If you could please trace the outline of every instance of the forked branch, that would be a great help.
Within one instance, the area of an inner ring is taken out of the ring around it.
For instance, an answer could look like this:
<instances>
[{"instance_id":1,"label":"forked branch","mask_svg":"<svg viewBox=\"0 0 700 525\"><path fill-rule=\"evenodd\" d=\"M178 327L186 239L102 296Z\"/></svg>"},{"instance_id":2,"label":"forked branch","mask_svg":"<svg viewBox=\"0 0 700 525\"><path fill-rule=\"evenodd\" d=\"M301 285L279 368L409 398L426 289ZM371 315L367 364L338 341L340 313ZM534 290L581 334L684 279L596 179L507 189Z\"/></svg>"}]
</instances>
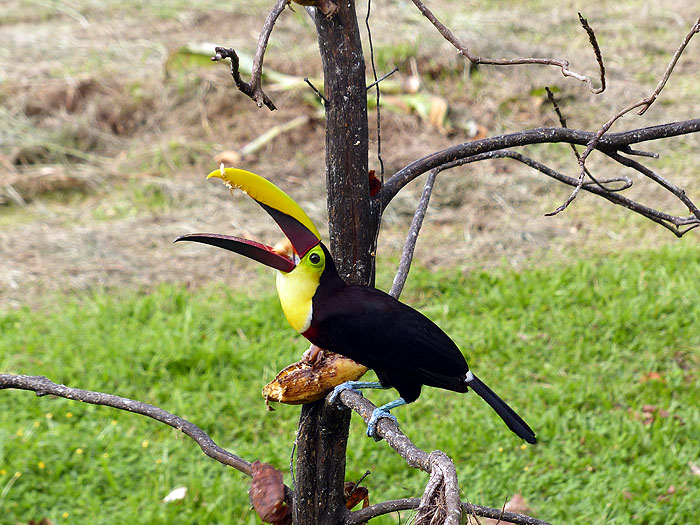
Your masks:
<instances>
[{"instance_id":1,"label":"forked branch","mask_svg":"<svg viewBox=\"0 0 700 525\"><path fill-rule=\"evenodd\" d=\"M643 142L700 132L700 118L654 126L623 132L607 134L599 138L596 148L618 163L642 173L678 198L689 210L691 216L677 216L656 210L620 195L620 191L631 187L631 180L624 177L617 177L584 184L577 178L569 177L509 149L532 144L559 143L586 145L597 135L592 132L563 128L538 128L459 144L431 154L417 160L398 171L386 182L379 195L383 210L403 187L420 175L434 169L443 170L482 160L507 157L524 163L543 173L569 185L580 188L603 197L610 201L628 208L666 227L679 237L700 223L700 211L683 189L677 187L642 164L622 155L636 155L648 157L653 154L632 150L631 145ZM620 181L622 187L610 188L600 185ZM691 226L681 230L679 226Z\"/></svg>"},{"instance_id":2,"label":"forked branch","mask_svg":"<svg viewBox=\"0 0 700 525\"><path fill-rule=\"evenodd\" d=\"M239 68L239 60L234 48L215 47L215 55L210 59L213 61L219 61L225 58L231 58L231 73L237 88L243 93L255 101L259 108L264 104L272 111L277 108L272 101L264 92L261 87L263 60L266 48L274 25L282 12L289 2L289 0L277 0L276 4L268 15L260 33L253 62L251 77L250 83L243 81L240 75Z\"/></svg>"},{"instance_id":3,"label":"forked branch","mask_svg":"<svg viewBox=\"0 0 700 525\"><path fill-rule=\"evenodd\" d=\"M670 62L664 72L654 91L651 95L628 106L617 113L602 126L588 144L583 153L579 156L578 161L580 171L577 184L574 190L565 203L547 215L554 215L559 213L568 207L571 202L575 199L581 188L586 175L588 173L585 165L587 159L604 136L617 120L633 110L639 108L638 115L643 115L655 101L665 86L679 59L694 35L700 32L700 18L698 18L674 54Z\"/></svg>"},{"instance_id":4,"label":"forked branch","mask_svg":"<svg viewBox=\"0 0 700 525\"><path fill-rule=\"evenodd\" d=\"M565 60L548 58L533 58L529 57L512 59L493 59L481 57L474 54L456 38L450 30L436 18L434 14L419 0L412 0L421 13L433 24L443 37L454 46L457 50L474 64L483 64L500 66L533 64L542 65L552 65L560 68L563 75L586 83L592 93L597 94L601 93L606 89L605 68L601 51L594 32L584 17L579 13L579 20L588 36L599 66L601 87L596 88L589 76L582 75L571 70L569 62Z\"/></svg>"}]
</instances>

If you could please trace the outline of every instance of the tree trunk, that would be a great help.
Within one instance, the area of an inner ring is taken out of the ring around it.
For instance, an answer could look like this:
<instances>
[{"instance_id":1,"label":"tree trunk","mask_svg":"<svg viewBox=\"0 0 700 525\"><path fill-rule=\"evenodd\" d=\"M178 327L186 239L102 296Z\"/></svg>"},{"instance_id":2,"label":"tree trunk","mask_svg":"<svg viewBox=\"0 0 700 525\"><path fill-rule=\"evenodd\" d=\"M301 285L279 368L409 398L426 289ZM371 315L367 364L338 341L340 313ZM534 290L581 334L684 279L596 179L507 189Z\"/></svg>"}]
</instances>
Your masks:
<instances>
[{"instance_id":1,"label":"tree trunk","mask_svg":"<svg viewBox=\"0 0 700 525\"><path fill-rule=\"evenodd\" d=\"M379 207L370 198L368 180L368 130L365 64L355 10L354 0L342 0L338 12L329 20L316 9L316 24L324 74L326 106L326 173L330 238L330 248L340 274L346 281L367 284L373 281L375 242L378 225ZM302 407L297 444L297 473L295 491L294 522L298 524L322 524L335 525L341 522L345 511L343 489L350 411L328 407L322 400Z\"/></svg>"}]
</instances>

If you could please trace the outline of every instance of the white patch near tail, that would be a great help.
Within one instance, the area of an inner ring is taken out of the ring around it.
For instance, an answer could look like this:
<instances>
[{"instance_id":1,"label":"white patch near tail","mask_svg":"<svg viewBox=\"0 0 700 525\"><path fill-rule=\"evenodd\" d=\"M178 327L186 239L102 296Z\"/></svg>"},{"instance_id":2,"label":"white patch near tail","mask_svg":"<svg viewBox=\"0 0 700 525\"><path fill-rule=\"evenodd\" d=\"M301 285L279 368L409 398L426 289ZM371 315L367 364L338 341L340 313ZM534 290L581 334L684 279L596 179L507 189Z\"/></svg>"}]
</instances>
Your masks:
<instances>
[{"instance_id":1,"label":"white patch near tail","mask_svg":"<svg viewBox=\"0 0 700 525\"><path fill-rule=\"evenodd\" d=\"M466 374L465 380L464 381L465 383L469 383L474 380L474 376L472 372L470 371L469 370Z\"/></svg>"}]
</instances>

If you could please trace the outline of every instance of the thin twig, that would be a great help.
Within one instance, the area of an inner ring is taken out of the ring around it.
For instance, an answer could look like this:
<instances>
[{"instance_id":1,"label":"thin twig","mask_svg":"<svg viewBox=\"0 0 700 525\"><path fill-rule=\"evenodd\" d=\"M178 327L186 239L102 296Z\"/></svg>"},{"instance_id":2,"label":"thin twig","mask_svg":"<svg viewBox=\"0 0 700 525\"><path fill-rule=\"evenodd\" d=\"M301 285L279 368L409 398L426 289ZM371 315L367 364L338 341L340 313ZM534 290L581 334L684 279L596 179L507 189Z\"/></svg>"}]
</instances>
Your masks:
<instances>
[{"instance_id":1,"label":"thin twig","mask_svg":"<svg viewBox=\"0 0 700 525\"><path fill-rule=\"evenodd\" d=\"M328 102L328 101L325 97L311 82L308 78L309 77L304 77L304 82L310 86L310 87L319 98L323 101L323 102L325 106Z\"/></svg>"},{"instance_id":2,"label":"thin twig","mask_svg":"<svg viewBox=\"0 0 700 525\"><path fill-rule=\"evenodd\" d=\"M627 158L617 153L609 152L606 154L611 158L624 165L636 170L652 180L677 197L682 203L686 205L691 213L700 221L700 211L696 205L688 198L684 190L680 189L676 185L662 177L652 170L635 160Z\"/></svg>"},{"instance_id":3,"label":"thin twig","mask_svg":"<svg viewBox=\"0 0 700 525\"><path fill-rule=\"evenodd\" d=\"M271 33L278 18L288 4L290 0L278 0L266 19L260 34L254 57L251 75L251 79L249 83L243 81L238 70L238 56L233 48L215 47L215 56L210 59L213 61L218 61L225 58L231 58L231 73L237 88L246 95L253 99L260 108L264 103L271 111L277 109L272 101L264 92L261 87L262 71L264 56Z\"/></svg>"},{"instance_id":4,"label":"thin twig","mask_svg":"<svg viewBox=\"0 0 700 525\"><path fill-rule=\"evenodd\" d=\"M646 112L656 99L664 87L680 57L694 35L700 32L700 19L699 17L674 54L662 77L653 93L647 99L646 105L638 111L638 115L642 115Z\"/></svg>"},{"instance_id":5,"label":"thin twig","mask_svg":"<svg viewBox=\"0 0 700 525\"><path fill-rule=\"evenodd\" d=\"M405 243L398 270L389 293L394 298L398 299L403 289L410 269L417 240L427 209L436 177L441 170L437 168L430 171L428 176L408 234Z\"/></svg>"},{"instance_id":6,"label":"thin twig","mask_svg":"<svg viewBox=\"0 0 700 525\"><path fill-rule=\"evenodd\" d=\"M412 0L421 13L433 24L443 37L455 47L462 54L474 64L501 65L517 65L530 64L551 65L559 67L564 77L571 77L586 83L592 93L597 94L602 93L605 88L605 69L603 64L602 55L593 31L579 12L579 20L589 36L589 40L594 50L600 71L601 87L595 88L590 77L579 74L569 69L569 61L547 58L491 59L480 57L471 53L469 49L461 43L447 27L439 21L429 9L419 0Z\"/></svg>"},{"instance_id":7,"label":"thin twig","mask_svg":"<svg viewBox=\"0 0 700 525\"><path fill-rule=\"evenodd\" d=\"M642 108L638 111L638 115L643 115L655 101L666 84L675 66L683 52L694 35L700 32L700 19L699 17L674 54L655 90L651 95L628 106L617 113L604 124L598 131L593 139L588 143L586 148L583 153L579 158L578 163L580 171L578 183L574 190L565 203L560 206L553 212L547 215L555 215L566 209L569 205L576 197L582 186L586 171L585 162L602 138L617 120L636 108Z\"/></svg>"},{"instance_id":8,"label":"thin twig","mask_svg":"<svg viewBox=\"0 0 700 525\"><path fill-rule=\"evenodd\" d=\"M545 87L548 97L559 119L560 123L563 128L567 128L567 124L565 119L554 96L554 93L546 85ZM580 158L577 146L574 144L569 144L578 162ZM586 167L585 174L596 184L601 185L599 181L593 176ZM609 188L603 188L612 191L621 191L628 188L632 184L630 180L628 185L626 185L619 189L614 190Z\"/></svg>"},{"instance_id":9,"label":"thin twig","mask_svg":"<svg viewBox=\"0 0 700 525\"><path fill-rule=\"evenodd\" d=\"M33 391L39 396L52 395L91 404L107 406L143 415L170 426L182 432L194 440L206 455L249 476L253 476L251 463L219 447L205 432L195 425L184 419L152 405L122 397L103 393L73 388L57 384L42 376L35 376L4 374L0 374L0 389L12 388Z\"/></svg>"},{"instance_id":10,"label":"thin twig","mask_svg":"<svg viewBox=\"0 0 700 525\"><path fill-rule=\"evenodd\" d=\"M371 0L368 0L367 7L367 11L365 19L365 24L367 29L370 52L370 59L374 81L372 85L376 87L376 115L377 137L377 156L380 167L380 180L383 185L384 179L384 171L385 171L383 159L381 153L381 123L380 100L380 91L374 57L374 51L371 30L369 22L371 11Z\"/></svg>"},{"instance_id":11,"label":"thin twig","mask_svg":"<svg viewBox=\"0 0 700 525\"><path fill-rule=\"evenodd\" d=\"M382 502L372 505L360 510L353 512L350 518L346 519L345 525L357 525L378 516L384 515L403 510L410 510L417 509L420 503L420 498L406 498ZM521 525L549 525L547 522L528 516L477 505L466 502L461 503L464 513L496 520L500 519L503 522Z\"/></svg>"},{"instance_id":12,"label":"thin twig","mask_svg":"<svg viewBox=\"0 0 700 525\"><path fill-rule=\"evenodd\" d=\"M394 69L384 75L366 87L367 91L368 90L370 89L395 73L399 71L399 67L395 65Z\"/></svg>"}]
</instances>

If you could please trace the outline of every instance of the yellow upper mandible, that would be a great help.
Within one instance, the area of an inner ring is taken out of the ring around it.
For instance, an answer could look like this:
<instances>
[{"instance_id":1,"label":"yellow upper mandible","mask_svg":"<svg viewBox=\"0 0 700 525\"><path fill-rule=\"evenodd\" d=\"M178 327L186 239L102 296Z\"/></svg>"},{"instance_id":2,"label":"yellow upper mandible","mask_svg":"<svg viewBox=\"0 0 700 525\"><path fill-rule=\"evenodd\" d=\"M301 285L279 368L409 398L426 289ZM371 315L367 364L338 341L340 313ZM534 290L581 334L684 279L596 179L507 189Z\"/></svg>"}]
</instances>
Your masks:
<instances>
[{"instance_id":1,"label":"yellow upper mandible","mask_svg":"<svg viewBox=\"0 0 700 525\"><path fill-rule=\"evenodd\" d=\"M258 202L292 217L298 221L316 236L320 241L321 235L309 217L295 201L278 187L264 178L249 171L233 168L221 168L208 174L207 178L221 178L231 190L239 189Z\"/></svg>"}]
</instances>

